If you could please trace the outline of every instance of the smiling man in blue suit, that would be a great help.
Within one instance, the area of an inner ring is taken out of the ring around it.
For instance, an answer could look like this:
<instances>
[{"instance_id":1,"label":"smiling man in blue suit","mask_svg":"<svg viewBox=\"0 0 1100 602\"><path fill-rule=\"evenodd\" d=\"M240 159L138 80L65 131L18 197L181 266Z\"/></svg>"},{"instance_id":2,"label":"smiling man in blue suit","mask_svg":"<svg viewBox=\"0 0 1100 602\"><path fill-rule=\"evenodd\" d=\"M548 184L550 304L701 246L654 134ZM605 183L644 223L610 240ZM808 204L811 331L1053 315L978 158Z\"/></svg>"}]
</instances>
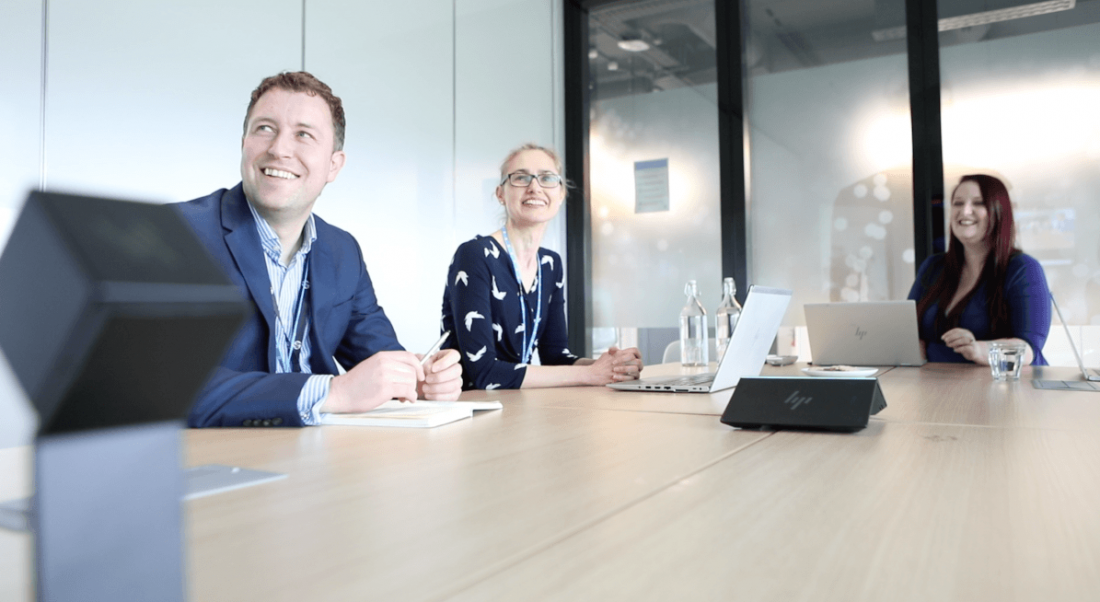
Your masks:
<instances>
[{"instance_id":1,"label":"smiling man in blue suit","mask_svg":"<svg viewBox=\"0 0 1100 602\"><path fill-rule=\"evenodd\" d=\"M177 206L214 257L255 304L255 313L239 333L190 413L189 426L297 426L319 424L323 413L365 412L391 399L456 400L461 390L461 370L457 351L441 351L422 368L418 357L404 350L398 342L393 327L379 305L358 244L350 234L326 223L312 212L325 184L334 181L345 163L344 142L345 118L341 102L326 85L304 71L267 77L252 94L244 125L240 185ZM338 376L337 361L348 371Z\"/></svg>"}]
</instances>

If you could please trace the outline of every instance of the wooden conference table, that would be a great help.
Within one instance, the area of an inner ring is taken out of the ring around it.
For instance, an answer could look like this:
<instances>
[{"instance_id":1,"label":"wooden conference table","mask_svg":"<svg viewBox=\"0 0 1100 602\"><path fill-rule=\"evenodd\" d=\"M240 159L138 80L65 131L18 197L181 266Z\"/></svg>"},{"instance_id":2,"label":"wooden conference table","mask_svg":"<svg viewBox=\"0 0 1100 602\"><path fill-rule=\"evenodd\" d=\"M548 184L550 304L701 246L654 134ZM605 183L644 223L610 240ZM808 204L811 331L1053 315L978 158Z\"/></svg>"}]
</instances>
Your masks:
<instances>
[{"instance_id":1,"label":"wooden conference table","mask_svg":"<svg viewBox=\"0 0 1100 602\"><path fill-rule=\"evenodd\" d=\"M1075 379L1075 369L1027 368L1020 383L995 383L986 367L931 365L880 371L879 380L889 406L857 434L733 430L717 421L731 392L710 395L625 393L599 388L465 393L463 399L500 399L506 409L430 430L343 427L185 431L187 465L227 464L287 473L288 479L186 502L189 597L197 601L444 600L1080 600L1100 598L1100 394L1035 390L1028 381L1032 377ZM0 601L31 598L31 536L0 531ZM30 449L0 450L0 500L28 493ZM679 371L678 365L647 367L647 375ZM793 367L765 368L765 374L798 374Z\"/></svg>"}]
</instances>

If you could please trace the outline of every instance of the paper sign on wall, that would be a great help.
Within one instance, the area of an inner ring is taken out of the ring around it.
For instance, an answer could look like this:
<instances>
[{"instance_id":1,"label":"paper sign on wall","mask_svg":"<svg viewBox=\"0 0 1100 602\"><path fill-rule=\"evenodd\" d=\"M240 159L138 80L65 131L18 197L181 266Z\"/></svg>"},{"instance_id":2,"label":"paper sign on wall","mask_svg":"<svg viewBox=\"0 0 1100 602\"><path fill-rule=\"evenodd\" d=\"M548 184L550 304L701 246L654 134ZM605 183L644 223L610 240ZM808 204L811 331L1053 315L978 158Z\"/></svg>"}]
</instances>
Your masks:
<instances>
[{"instance_id":1,"label":"paper sign on wall","mask_svg":"<svg viewBox=\"0 0 1100 602\"><path fill-rule=\"evenodd\" d=\"M635 172L635 187L636 197L635 212L640 213L668 211L670 207L669 200L669 181L668 158L645 161L638 161L634 162Z\"/></svg>"}]
</instances>

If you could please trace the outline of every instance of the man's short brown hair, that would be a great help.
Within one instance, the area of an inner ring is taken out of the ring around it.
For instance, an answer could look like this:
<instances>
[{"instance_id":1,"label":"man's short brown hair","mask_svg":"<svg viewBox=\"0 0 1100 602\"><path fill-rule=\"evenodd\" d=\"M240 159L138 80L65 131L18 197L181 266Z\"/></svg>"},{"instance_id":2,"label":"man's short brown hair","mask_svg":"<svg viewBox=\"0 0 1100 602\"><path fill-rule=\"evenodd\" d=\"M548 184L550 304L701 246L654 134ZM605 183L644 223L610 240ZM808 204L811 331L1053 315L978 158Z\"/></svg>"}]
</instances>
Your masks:
<instances>
[{"instance_id":1,"label":"man's short brown hair","mask_svg":"<svg viewBox=\"0 0 1100 602\"><path fill-rule=\"evenodd\" d=\"M253 108L263 94L272 89L276 88L294 92L306 93L311 96L320 96L326 103L331 111L334 133L334 151L342 150L344 142L346 122L341 99L333 94L331 88L311 74L304 71L297 72L285 72L265 78L252 93L244 124L244 132L247 136L248 122Z\"/></svg>"}]
</instances>

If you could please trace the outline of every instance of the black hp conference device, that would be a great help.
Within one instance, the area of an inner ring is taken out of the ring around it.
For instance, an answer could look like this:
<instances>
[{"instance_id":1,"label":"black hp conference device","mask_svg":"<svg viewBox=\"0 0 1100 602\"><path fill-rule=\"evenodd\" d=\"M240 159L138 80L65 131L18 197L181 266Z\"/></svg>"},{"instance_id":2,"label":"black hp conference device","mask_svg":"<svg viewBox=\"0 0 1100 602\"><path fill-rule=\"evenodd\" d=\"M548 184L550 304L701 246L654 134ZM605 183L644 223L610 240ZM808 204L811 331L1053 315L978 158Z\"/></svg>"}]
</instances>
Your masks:
<instances>
[{"instance_id":1,"label":"black hp conference device","mask_svg":"<svg viewBox=\"0 0 1100 602\"><path fill-rule=\"evenodd\" d=\"M886 403L876 378L808 378L786 377L754 377L740 380L721 418L721 422L739 428L797 429L854 432L866 427L870 416L886 408Z\"/></svg>"},{"instance_id":2,"label":"black hp conference device","mask_svg":"<svg viewBox=\"0 0 1100 602\"><path fill-rule=\"evenodd\" d=\"M0 346L39 415L39 435L185 419L195 397L250 310L241 293L220 269L173 206L33 191L28 197L0 259L0 303L5 317L0 323Z\"/></svg>"},{"instance_id":3,"label":"black hp conference device","mask_svg":"<svg viewBox=\"0 0 1100 602\"><path fill-rule=\"evenodd\" d=\"M0 304L6 317L0 322L0 346L39 415L35 452L35 492L28 514L34 537L37 599L58 602L113 602L117 599L183 601L185 592L180 426L194 399L250 309L239 290L220 269L174 207L34 191L27 200L0 259Z\"/></svg>"}]
</instances>

